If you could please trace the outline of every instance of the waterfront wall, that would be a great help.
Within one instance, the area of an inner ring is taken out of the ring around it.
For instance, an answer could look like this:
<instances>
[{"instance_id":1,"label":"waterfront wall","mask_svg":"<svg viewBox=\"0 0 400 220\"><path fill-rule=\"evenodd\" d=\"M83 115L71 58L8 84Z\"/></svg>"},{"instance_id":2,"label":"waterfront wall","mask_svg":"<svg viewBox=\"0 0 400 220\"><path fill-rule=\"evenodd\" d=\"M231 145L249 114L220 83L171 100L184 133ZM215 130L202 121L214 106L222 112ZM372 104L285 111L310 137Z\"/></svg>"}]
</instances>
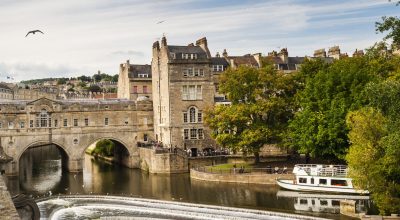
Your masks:
<instances>
[{"instance_id":1,"label":"waterfront wall","mask_svg":"<svg viewBox=\"0 0 400 220\"><path fill-rule=\"evenodd\" d=\"M2 176L0 176L0 215L1 219L14 220L20 219L17 212L10 195L8 191L4 180Z\"/></svg>"},{"instance_id":2,"label":"waterfront wall","mask_svg":"<svg viewBox=\"0 0 400 220\"><path fill-rule=\"evenodd\" d=\"M290 179L294 179L293 174L276 174L254 173L230 174L228 173L224 174L210 173L198 171L194 169L190 169L190 177L193 179L208 181L219 182L237 183L256 184L261 184L272 185L276 184L276 178Z\"/></svg>"},{"instance_id":3,"label":"waterfront wall","mask_svg":"<svg viewBox=\"0 0 400 220\"><path fill-rule=\"evenodd\" d=\"M144 148L139 148L140 161L139 164L140 169L147 171L151 173L188 173L188 161L187 157L177 154L167 152L165 153L156 153L156 150L152 149Z\"/></svg>"}]
</instances>

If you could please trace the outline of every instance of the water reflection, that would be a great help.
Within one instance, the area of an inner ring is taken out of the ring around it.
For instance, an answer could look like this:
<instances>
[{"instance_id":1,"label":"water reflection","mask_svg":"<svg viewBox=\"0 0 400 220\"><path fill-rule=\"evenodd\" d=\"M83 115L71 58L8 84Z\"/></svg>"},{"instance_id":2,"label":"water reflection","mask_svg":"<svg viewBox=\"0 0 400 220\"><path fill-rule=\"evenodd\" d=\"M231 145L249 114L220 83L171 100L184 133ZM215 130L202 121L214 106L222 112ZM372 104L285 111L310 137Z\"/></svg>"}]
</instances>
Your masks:
<instances>
[{"instance_id":1,"label":"water reflection","mask_svg":"<svg viewBox=\"0 0 400 220\"><path fill-rule=\"evenodd\" d=\"M53 195L62 194L81 194L122 195L176 201L217 205L265 210L289 212L297 212L299 200L289 197L276 195L280 187L265 185L228 184L191 180L188 174L158 175L152 175L141 171L137 169L130 169L114 164L110 164L103 161L97 160L87 155L85 158L84 169L83 173L75 174L61 171L61 158L57 148L53 146L46 147L28 149L21 158L20 163L20 175L19 179L11 179L8 184L10 190L14 194L22 192L36 196L48 195L50 190ZM333 218L343 218L342 216L328 213L337 213L336 209L332 212L324 213L320 213L311 209L307 209L305 214Z\"/></svg>"}]
</instances>

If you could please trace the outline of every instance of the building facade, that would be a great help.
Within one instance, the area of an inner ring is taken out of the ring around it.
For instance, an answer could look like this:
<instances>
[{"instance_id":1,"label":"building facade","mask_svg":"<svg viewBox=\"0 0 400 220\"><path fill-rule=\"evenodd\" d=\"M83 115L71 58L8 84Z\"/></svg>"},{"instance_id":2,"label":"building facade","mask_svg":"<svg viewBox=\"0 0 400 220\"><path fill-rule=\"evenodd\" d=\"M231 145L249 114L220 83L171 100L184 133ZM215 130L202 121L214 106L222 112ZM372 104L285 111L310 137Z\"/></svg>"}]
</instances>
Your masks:
<instances>
[{"instance_id":1,"label":"building facade","mask_svg":"<svg viewBox=\"0 0 400 220\"><path fill-rule=\"evenodd\" d=\"M152 74L150 65L144 65L130 64L129 60L127 60L126 63L120 64L119 76L118 81L118 92L117 98L124 98L132 100L136 100L140 97L145 97L151 100L152 98Z\"/></svg>"},{"instance_id":2,"label":"building facade","mask_svg":"<svg viewBox=\"0 0 400 220\"><path fill-rule=\"evenodd\" d=\"M206 38L199 39L196 43L185 46L168 45L165 36L161 41L161 46L158 41L153 44L152 71L153 104L154 114L154 133L156 140L170 147L177 147L185 149L191 149L194 155L198 150L210 147L215 147L215 141L211 138L209 129L204 123L204 111L214 105L214 96L215 90L211 68L211 56L208 47Z\"/></svg>"}]
</instances>

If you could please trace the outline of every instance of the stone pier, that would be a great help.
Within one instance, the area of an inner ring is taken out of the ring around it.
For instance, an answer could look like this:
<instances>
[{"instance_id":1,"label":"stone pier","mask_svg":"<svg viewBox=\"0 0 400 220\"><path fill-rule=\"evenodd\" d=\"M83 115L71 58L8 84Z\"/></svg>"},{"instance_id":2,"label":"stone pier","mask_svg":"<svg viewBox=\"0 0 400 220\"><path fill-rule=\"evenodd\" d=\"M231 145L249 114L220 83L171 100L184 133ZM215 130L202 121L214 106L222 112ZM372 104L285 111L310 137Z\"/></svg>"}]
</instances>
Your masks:
<instances>
[{"instance_id":1,"label":"stone pier","mask_svg":"<svg viewBox=\"0 0 400 220\"><path fill-rule=\"evenodd\" d=\"M7 189L3 176L0 175L0 217L1 219L10 220L19 220L20 218L17 212L10 195Z\"/></svg>"}]
</instances>

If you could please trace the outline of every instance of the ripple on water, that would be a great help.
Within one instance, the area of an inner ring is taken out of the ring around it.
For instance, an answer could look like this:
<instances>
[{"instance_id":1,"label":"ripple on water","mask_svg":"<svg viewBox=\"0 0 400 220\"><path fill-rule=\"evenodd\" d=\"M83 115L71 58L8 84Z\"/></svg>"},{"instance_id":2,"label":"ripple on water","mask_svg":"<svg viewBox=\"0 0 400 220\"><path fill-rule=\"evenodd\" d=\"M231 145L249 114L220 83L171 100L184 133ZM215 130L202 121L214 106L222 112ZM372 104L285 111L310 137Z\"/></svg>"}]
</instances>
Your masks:
<instances>
[{"instance_id":1,"label":"ripple on water","mask_svg":"<svg viewBox=\"0 0 400 220\"><path fill-rule=\"evenodd\" d=\"M255 219L253 220L262 219L319 219L317 218L298 215L266 211L216 206L188 203L175 202L147 199L129 197L107 196L61 196L58 198L49 198L38 201L38 205L41 211L42 219L113 219L177 219L194 219L198 220L219 219L235 219L240 220Z\"/></svg>"}]
</instances>

